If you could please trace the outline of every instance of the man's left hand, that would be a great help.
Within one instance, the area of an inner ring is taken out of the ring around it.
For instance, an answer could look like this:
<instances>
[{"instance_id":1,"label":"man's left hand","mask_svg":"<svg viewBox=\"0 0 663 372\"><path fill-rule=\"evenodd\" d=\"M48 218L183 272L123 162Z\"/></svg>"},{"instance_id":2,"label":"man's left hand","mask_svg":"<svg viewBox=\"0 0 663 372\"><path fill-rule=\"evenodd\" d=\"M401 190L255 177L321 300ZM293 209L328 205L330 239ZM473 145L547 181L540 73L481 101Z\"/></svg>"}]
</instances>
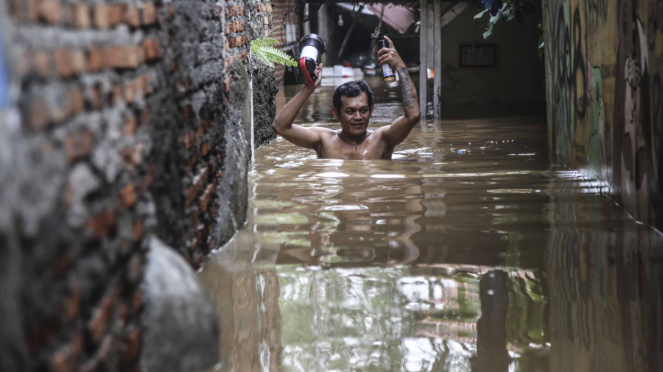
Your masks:
<instances>
[{"instance_id":1,"label":"man's left hand","mask_svg":"<svg viewBox=\"0 0 663 372\"><path fill-rule=\"evenodd\" d=\"M386 63L395 71L397 71L405 66L405 65L395 48L393 42L389 38L385 36L384 38L389 44L389 48L383 48L378 51L378 64L382 65Z\"/></svg>"}]
</instances>

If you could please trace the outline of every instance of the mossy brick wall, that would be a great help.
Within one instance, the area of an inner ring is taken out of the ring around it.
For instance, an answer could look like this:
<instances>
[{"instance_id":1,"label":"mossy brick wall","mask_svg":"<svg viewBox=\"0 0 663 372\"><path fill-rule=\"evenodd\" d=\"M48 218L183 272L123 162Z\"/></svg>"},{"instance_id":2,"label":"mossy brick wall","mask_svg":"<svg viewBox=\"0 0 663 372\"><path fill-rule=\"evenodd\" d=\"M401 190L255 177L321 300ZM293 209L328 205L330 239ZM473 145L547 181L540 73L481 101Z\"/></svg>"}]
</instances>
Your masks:
<instances>
[{"instance_id":1,"label":"mossy brick wall","mask_svg":"<svg viewBox=\"0 0 663 372\"><path fill-rule=\"evenodd\" d=\"M1 69L8 82L0 84L4 99L0 101L0 294L0 371L137 371L141 344L140 318L143 301L139 285L143 274L147 236L155 234L180 252L196 269L208 251L226 241L243 221L227 224L231 213L242 217L242 203L231 203L242 190L224 190L225 186L241 184L227 179L245 179L245 168L228 165L227 154L244 142L241 100L232 91L244 89L232 72L245 67L261 78L254 80L255 104L262 114L256 124L256 139L263 143L272 136L270 125L274 110L271 93L274 89L273 71L247 60L250 39L265 35L272 25L267 1L171 0L167 1L0 0Z\"/></svg>"}]
</instances>

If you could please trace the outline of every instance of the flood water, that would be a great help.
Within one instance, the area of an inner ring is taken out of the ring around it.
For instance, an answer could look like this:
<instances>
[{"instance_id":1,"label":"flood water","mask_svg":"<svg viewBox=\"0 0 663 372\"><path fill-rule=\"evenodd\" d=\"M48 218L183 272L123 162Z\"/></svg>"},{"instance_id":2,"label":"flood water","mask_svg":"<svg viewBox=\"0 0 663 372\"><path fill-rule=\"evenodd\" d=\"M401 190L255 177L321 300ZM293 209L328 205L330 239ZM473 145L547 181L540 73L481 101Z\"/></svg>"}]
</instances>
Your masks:
<instances>
[{"instance_id":1,"label":"flood water","mask_svg":"<svg viewBox=\"0 0 663 372\"><path fill-rule=\"evenodd\" d=\"M395 149L392 161L317 160L314 151L299 148L280 138L257 150L250 175L248 223L230 243L209 256L199 276L217 304L221 322L221 361L217 370L232 371L663 371L662 278L663 239L657 232L633 221L622 209L572 172L549 163L545 118L513 117L505 118L428 121L415 128L406 141ZM338 128L330 112L333 88L322 87L311 97L298 116L297 124ZM376 96L371 128L389 124L403 111L396 91L384 91L379 80L369 79ZM296 93L289 88L280 104Z\"/></svg>"}]
</instances>

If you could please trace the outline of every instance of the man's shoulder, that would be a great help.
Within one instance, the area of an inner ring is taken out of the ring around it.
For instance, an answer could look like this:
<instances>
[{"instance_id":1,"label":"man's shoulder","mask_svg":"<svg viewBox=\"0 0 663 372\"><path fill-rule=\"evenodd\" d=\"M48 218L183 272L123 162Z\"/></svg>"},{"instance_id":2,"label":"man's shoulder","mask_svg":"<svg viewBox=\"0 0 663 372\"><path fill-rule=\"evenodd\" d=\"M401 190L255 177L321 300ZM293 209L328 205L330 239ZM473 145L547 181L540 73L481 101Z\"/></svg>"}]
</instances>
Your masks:
<instances>
[{"instance_id":1,"label":"man's shoulder","mask_svg":"<svg viewBox=\"0 0 663 372\"><path fill-rule=\"evenodd\" d=\"M319 127L309 127L310 129L315 131L321 135L328 136L330 136L336 134L336 131L329 128Z\"/></svg>"}]
</instances>

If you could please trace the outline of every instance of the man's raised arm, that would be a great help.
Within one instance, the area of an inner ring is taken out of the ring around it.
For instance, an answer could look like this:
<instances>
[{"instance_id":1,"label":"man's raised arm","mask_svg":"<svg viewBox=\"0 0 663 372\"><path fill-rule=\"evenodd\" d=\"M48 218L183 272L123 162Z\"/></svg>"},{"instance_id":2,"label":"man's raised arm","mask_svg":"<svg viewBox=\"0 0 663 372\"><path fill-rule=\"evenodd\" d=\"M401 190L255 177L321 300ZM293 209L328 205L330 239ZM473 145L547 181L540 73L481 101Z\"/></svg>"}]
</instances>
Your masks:
<instances>
[{"instance_id":1,"label":"man's raised arm","mask_svg":"<svg viewBox=\"0 0 663 372\"><path fill-rule=\"evenodd\" d=\"M381 49L378 53L379 57L378 62L381 65L386 63L399 75L403 101L404 115L395 120L394 123L384 129L383 136L384 141L390 146L395 146L401 143L409 134L420 118L420 110L418 101L417 92L404 63L395 49L393 43L386 35L385 38L391 47Z\"/></svg>"},{"instance_id":2,"label":"man's raised arm","mask_svg":"<svg viewBox=\"0 0 663 372\"><path fill-rule=\"evenodd\" d=\"M292 124L303 105L308 98L320 84L322 79L322 64L319 64L315 73L317 77L316 81L314 85L305 85L303 89L285 105L277 115L272 125L275 132L296 145L302 147L314 149L321 142L320 131L321 128L306 128Z\"/></svg>"}]
</instances>

